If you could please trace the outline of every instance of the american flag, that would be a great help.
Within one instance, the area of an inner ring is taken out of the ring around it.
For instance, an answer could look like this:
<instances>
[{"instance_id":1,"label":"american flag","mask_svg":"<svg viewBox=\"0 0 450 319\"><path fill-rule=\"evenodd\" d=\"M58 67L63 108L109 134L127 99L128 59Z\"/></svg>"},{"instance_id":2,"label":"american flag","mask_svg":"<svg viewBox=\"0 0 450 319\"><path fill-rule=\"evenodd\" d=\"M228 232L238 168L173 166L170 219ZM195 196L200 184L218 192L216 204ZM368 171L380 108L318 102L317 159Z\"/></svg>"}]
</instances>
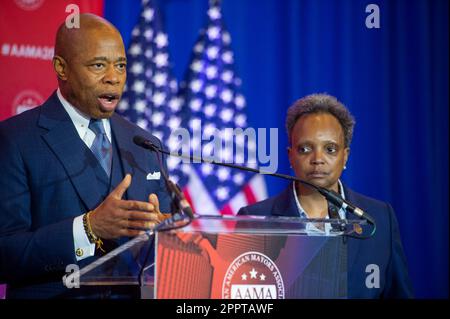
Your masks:
<instances>
[{"instance_id":1,"label":"american flag","mask_svg":"<svg viewBox=\"0 0 450 319\"><path fill-rule=\"evenodd\" d=\"M133 29L131 45L128 51L128 81L117 112L160 138L168 149L180 153L179 140L171 132L180 127L188 129L191 137L190 146L191 155L202 155L207 158L211 155L212 143L198 138L194 131L201 128L201 135L218 132L224 141L225 146L222 150L220 158L229 162L234 160L244 152L239 152L245 147L244 141L233 138L229 133L231 128L246 128L245 99L240 92L241 81L234 72L234 65L230 34L225 30L219 1L211 1L208 13L208 23L195 45L191 63L184 82L179 91L176 81L171 74L168 51L168 37L162 30L162 26L151 0L144 0L142 12L137 26ZM218 215L223 214L229 215L236 214L241 207L266 198L267 193L263 177L224 167L219 167L208 164L184 164L177 157L168 157L167 162L171 178L181 186L196 214ZM248 162L248 155L237 160L240 164L256 167L256 162ZM247 147L254 151L256 147L255 141L250 141Z\"/></svg>"},{"instance_id":2,"label":"american flag","mask_svg":"<svg viewBox=\"0 0 450 319\"><path fill-rule=\"evenodd\" d=\"M160 18L156 11L152 0L142 0L142 11L138 23L132 31L131 43L127 53L128 66L127 81L122 98L118 106L117 112L144 129L149 131L160 139L169 149L176 148L176 143L171 136L171 132L180 126L182 121L181 116L182 101L177 95L178 89L177 80L171 75L168 48L168 36L163 30ZM171 178L175 183L187 184L187 177L181 170L180 159L173 157L168 157L167 162Z\"/></svg>"},{"instance_id":3,"label":"american flag","mask_svg":"<svg viewBox=\"0 0 450 319\"><path fill-rule=\"evenodd\" d=\"M230 128L240 128L245 129L247 125L245 110L246 103L240 89L242 80L235 73L233 53L231 49L231 38L223 23L220 1L210 1L210 5L207 13L208 19L206 28L202 29L193 51L190 66L184 82L180 86L180 95L184 101L183 116L187 121L183 123L193 132L201 124L202 134L206 139L206 143L200 140L192 133L191 152L195 154L201 154L205 157L218 157L225 162L234 162L256 168L256 161L249 161L248 152L242 152L243 148L251 152L256 152L256 144L254 140L249 140L246 147L244 140L230 134ZM267 194L264 177L226 167L216 166L209 164L192 164L190 170L184 170L190 176L184 191L197 214L214 214L231 215L236 214L241 207L266 198ZM214 142L207 137L217 132L222 141L222 149L219 153L213 148Z\"/></svg>"}]
</instances>

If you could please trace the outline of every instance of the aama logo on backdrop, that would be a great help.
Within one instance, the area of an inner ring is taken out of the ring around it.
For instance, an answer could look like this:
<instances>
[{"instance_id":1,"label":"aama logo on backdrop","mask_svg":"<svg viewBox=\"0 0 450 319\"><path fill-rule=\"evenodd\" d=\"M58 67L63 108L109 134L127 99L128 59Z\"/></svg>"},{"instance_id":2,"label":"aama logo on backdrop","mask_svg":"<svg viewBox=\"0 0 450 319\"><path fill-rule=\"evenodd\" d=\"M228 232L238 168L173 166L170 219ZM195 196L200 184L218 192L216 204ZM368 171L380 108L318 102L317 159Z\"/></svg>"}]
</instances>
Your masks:
<instances>
[{"instance_id":1,"label":"aama logo on backdrop","mask_svg":"<svg viewBox=\"0 0 450 319\"><path fill-rule=\"evenodd\" d=\"M25 10L30 11L38 9L44 2L44 0L15 0L16 5L22 9Z\"/></svg>"},{"instance_id":2,"label":"aama logo on backdrop","mask_svg":"<svg viewBox=\"0 0 450 319\"><path fill-rule=\"evenodd\" d=\"M25 111L42 104L44 101L41 95L37 92L33 90L25 90L18 93L13 102L12 109L12 114L19 114Z\"/></svg>"},{"instance_id":3,"label":"aama logo on backdrop","mask_svg":"<svg viewBox=\"0 0 450 319\"><path fill-rule=\"evenodd\" d=\"M227 299L284 299L284 285L281 274L275 263L267 256L258 252L246 252L235 259L228 268L223 281L222 290L222 298Z\"/></svg>"}]
</instances>

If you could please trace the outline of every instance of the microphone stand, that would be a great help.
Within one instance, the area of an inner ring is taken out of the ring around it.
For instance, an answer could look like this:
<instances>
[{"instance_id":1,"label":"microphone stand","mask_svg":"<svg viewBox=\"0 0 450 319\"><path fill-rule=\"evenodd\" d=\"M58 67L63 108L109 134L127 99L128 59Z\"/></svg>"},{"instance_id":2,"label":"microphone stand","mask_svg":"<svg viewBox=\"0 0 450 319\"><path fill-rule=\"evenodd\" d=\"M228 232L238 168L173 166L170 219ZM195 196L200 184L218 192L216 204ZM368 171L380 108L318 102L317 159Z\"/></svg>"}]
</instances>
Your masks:
<instances>
[{"instance_id":1,"label":"microphone stand","mask_svg":"<svg viewBox=\"0 0 450 319\"><path fill-rule=\"evenodd\" d=\"M194 161L227 167L246 171L271 176L277 177L293 181L298 182L316 190L329 201L338 207L341 207L365 220L374 227L372 233L367 238L372 236L376 230L376 224L374 219L366 212L340 197L340 195L333 191L313 184L293 176L285 174L266 172L262 170L229 163L225 163L217 162L212 159L195 157L196 156L173 153L157 146L148 140L140 136L134 136L133 140L135 144L147 149L171 156L187 159L192 162ZM364 238L361 236L357 238Z\"/></svg>"},{"instance_id":2,"label":"microphone stand","mask_svg":"<svg viewBox=\"0 0 450 319\"><path fill-rule=\"evenodd\" d=\"M192 219L195 218L191 208L184 195L178 186L170 180L164 168L162 161L160 149L155 146L154 150L157 154L159 164L163 178L166 184L166 187L171 191L172 195L172 201L177 211L181 211L187 216Z\"/></svg>"}]
</instances>

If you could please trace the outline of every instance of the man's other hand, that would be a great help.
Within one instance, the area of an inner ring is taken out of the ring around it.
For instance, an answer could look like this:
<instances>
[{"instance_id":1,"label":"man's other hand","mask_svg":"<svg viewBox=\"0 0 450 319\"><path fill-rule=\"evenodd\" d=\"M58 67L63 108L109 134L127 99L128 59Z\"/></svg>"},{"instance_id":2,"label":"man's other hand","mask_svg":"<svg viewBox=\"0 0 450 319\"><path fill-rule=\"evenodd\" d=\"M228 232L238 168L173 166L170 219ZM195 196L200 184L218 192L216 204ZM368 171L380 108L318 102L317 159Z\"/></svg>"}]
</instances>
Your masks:
<instances>
[{"instance_id":1,"label":"man's other hand","mask_svg":"<svg viewBox=\"0 0 450 319\"><path fill-rule=\"evenodd\" d=\"M123 195L131 184L132 176L128 173L121 182L95 210L89 215L91 228L95 235L104 239L113 239L125 236L130 237L136 236L153 227L165 219L170 216L162 214L159 209L159 202L157 197L154 193L149 195L149 202L145 202L130 200L126 200L122 199Z\"/></svg>"}]
</instances>

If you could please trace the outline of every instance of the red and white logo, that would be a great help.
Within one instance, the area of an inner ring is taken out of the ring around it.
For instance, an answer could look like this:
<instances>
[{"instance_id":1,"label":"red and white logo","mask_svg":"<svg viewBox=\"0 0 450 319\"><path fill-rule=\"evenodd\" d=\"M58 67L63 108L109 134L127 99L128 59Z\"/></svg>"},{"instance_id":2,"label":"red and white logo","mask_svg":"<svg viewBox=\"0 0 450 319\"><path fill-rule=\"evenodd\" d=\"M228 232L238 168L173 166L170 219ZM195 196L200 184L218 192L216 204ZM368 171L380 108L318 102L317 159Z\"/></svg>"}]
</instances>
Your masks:
<instances>
[{"instance_id":1,"label":"red and white logo","mask_svg":"<svg viewBox=\"0 0 450 319\"><path fill-rule=\"evenodd\" d=\"M224 278L222 289L222 299L285 299L284 283L280 272L275 263L267 256L258 252L246 252L235 259L228 268Z\"/></svg>"},{"instance_id":2,"label":"red and white logo","mask_svg":"<svg viewBox=\"0 0 450 319\"><path fill-rule=\"evenodd\" d=\"M16 5L22 9L25 10L30 11L38 9L44 2L44 0L15 0Z\"/></svg>"},{"instance_id":3,"label":"red and white logo","mask_svg":"<svg viewBox=\"0 0 450 319\"><path fill-rule=\"evenodd\" d=\"M24 90L26 91L21 91L15 98L13 102L12 109L12 114L18 114L42 104L44 100L41 95L37 92L33 90Z\"/></svg>"}]
</instances>

